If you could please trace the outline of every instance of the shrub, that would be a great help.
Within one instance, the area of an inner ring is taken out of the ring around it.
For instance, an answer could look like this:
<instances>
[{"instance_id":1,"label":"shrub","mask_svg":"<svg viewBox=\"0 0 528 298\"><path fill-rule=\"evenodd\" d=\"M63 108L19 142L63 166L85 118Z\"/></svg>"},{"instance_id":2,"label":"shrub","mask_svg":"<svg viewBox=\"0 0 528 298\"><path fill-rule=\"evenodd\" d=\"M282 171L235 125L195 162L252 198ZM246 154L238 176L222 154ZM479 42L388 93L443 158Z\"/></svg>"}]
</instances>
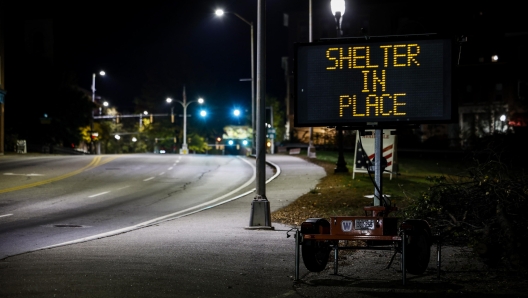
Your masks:
<instances>
[{"instance_id":1,"label":"shrub","mask_svg":"<svg viewBox=\"0 0 528 298\"><path fill-rule=\"evenodd\" d=\"M527 248L524 239L528 239L528 217L524 213L528 208L528 178L523 171L516 171L500 161L500 156L489 150L485 150L475 153L472 164L464 175L453 177L429 177L433 185L416 200L412 201L405 211L406 218L420 218L427 219L434 229L439 232L445 240L455 244L469 245L478 256L490 267L504 265L512 269L520 269L527 264L528 257L522 252Z\"/></svg>"}]
</instances>

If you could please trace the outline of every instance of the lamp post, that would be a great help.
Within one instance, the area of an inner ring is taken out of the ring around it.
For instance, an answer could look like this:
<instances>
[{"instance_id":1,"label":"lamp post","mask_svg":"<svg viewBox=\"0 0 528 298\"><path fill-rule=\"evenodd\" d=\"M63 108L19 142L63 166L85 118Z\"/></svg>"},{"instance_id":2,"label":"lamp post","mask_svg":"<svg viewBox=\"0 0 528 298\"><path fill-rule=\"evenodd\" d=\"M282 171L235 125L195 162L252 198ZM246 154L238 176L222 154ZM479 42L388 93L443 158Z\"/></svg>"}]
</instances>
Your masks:
<instances>
[{"instance_id":1,"label":"lamp post","mask_svg":"<svg viewBox=\"0 0 528 298\"><path fill-rule=\"evenodd\" d=\"M313 127L309 127L309 143L307 152L307 156L310 158L315 158L316 156L316 150L314 145L313 144ZM312 0L309 0L309 41L311 44L313 40L312 23Z\"/></svg>"},{"instance_id":2,"label":"lamp post","mask_svg":"<svg viewBox=\"0 0 528 298\"><path fill-rule=\"evenodd\" d=\"M92 108L91 126L90 135L90 148L91 154L94 154L95 149L94 147L93 136L92 136L94 129L94 112ZM92 92L92 102L95 103L95 91L96 91L95 87L95 83L96 73L93 73L92 78L92 84L91 88ZM105 74L105 72L100 70L99 75L104 76Z\"/></svg>"},{"instance_id":3,"label":"lamp post","mask_svg":"<svg viewBox=\"0 0 528 298\"><path fill-rule=\"evenodd\" d=\"M191 101L187 102L185 88L184 86L183 95L183 101L178 100L174 100L175 101L181 104L183 108L183 142L182 147L180 150L180 154L188 154L187 137L187 107L192 103L197 102L201 105L204 101L203 97L196 100ZM173 99L169 98L167 98L166 102L171 103ZM173 112L171 109L171 113Z\"/></svg>"},{"instance_id":4,"label":"lamp post","mask_svg":"<svg viewBox=\"0 0 528 298\"><path fill-rule=\"evenodd\" d=\"M331 0L330 4L332 13L335 16L337 36L338 38L342 36L342 32L341 27L342 17L345 12L345 0ZM344 158L343 151L344 144L343 143L343 131L341 126L336 127L337 130L338 152L338 160L336 164L336 168L334 169L334 173L348 172L348 168L346 167L346 163Z\"/></svg>"},{"instance_id":5,"label":"lamp post","mask_svg":"<svg viewBox=\"0 0 528 298\"><path fill-rule=\"evenodd\" d=\"M254 67L254 35L253 22L249 22L238 14L234 12L228 12L221 9L217 9L214 13L218 16L222 16L226 13L232 13L237 17L250 26L251 48L251 90L252 122L252 136L253 140L252 144L252 151L255 151L255 136L256 132L255 125L255 85L254 72L255 74ZM256 152L251 152L254 153Z\"/></svg>"}]
</instances>

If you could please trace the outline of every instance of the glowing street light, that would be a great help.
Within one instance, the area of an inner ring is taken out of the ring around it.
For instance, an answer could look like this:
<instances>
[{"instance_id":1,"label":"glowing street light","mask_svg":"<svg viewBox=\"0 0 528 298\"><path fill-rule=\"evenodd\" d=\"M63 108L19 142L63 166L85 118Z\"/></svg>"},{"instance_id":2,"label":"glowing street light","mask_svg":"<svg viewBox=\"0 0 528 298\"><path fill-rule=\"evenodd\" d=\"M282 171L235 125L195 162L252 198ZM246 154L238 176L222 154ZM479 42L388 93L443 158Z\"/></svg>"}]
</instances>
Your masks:
<instances>
[{"instance_id":1,"label":"glowing street light","mask_svg":"<svg viewBox=\"0 0 528 298\"><path fill-rule=\"evenodd\" d=\"M342 34L341 28L342 16L344 15L345 11L345 1L343 0L331 0L331 4L330 2L331 8L332 13L336 19L336 23L338 35L339 38Z\"/></svg>"},{"instance_id":2,"label":"glowing street light","mask_svg":"<svg viewBox=\"0 0 528 298\"><path fill-rule=\"evenodd\" d=\"M221 9L216 9L215 14L221 18L225 13L231 13L250 26L251 48L251 92L252 114L251 118L253 134L253 140L255 140L255 131L256 133L255 124L255 94L254 63L255 59L254 58L254 35L253 22L249 22L238 14L234 12L227 12Z\"/></svg>"},{"instance_id":3,"label":"glowing street light","mask_svg":"<svg viewBox=\"0 0 528 298\"><path fill-rule=\"evenodd\" d=\"M342 17L345 12L345 0L331 0L330 4L332 13L334 15L336 23L337 36L338 38L342 36L342 32L341 27ZM343 149L344 144L343 143L343 131L341 126L337 126L338 142L338 160L336 164L336 168L334 170L335 173L340 172L348 172L348 168L346 166L346 162L344 158Z\"/></svg>"},{"instance_id":4,"label":"glowing street light","mask_svg":"<svg viewBox=\"0 0 528 298\"><path fill-rule=\"evenodd\" d=\"M181 104L183 108L183 118L184 123L183 128L183 142L182 147L180 150L180 154L187 154L188 152L187 137L187 108L191 103L198 102L199 104L203 104L204 103L204 99L203 98L199 98L196 100L194 100L187 102L185 88L184 86L183 93L183 101L178 100L174 100L170 98L165 99L169 103L175 101Z\"/></svg>"},{"instance_id":5,"label":"glowing street light","mask_svg":"<svg viewBox=\"0 0 528 298\"><path fill-rule=\"evenodd\" d=\"M239 126L240 124L240 119L239 117L241 113L239 109L235 109L234 111L233 109L233 114L237 119Z\"/></svg>"}]
</instances>

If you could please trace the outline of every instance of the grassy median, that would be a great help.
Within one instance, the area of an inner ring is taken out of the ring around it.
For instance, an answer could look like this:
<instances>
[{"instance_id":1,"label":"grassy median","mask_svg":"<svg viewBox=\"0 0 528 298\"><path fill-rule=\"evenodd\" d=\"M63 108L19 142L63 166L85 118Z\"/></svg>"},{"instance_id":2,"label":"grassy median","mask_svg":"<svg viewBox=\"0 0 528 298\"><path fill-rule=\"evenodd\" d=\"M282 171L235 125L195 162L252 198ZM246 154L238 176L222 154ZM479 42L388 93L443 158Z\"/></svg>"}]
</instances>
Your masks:
<instances>
[{"instance_id":1,"label":"grassy median","mask_svg":"<svg viewBox=\"0 0 528 298\"><path fill-rule=\"evenodd\" d=\"M345 152L344 156L350 173L334 173L338 155L337 151L316 151L316 158L307 158L305 151L297 156L322 167L323 167L327 174L315 188L309 190L295 201L289 205L274 212L271 215L273 221L291 225L299 225L308 218L314 217L329 218L333 216L356 216L364 214L363 207L373 205L373 199L364 197L374 194L374 183L367 173L356 173L353 180L352 175L354 160L354 155L350 152ZM427 157L415 153L401 156L396 159L398 170L397 174L393 174L391 180L388 174L383 174L383 194L389 195L392 205L396 205L399 210L393 215L398 217L411 200L418 197L432 185L428 177L447 175L455 175L462 170L462 164L453 158L437 157Z\"/></svg>"}]
</instances>

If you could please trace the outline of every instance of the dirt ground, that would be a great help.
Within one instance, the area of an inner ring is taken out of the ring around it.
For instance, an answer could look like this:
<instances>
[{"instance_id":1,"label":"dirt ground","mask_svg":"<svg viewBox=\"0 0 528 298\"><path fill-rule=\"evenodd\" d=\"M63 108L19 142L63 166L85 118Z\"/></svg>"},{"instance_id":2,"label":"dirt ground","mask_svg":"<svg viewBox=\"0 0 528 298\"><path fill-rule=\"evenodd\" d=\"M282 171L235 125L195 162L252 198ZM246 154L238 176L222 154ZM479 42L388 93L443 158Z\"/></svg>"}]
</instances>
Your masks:
<instances>
[{"instance_id":1,"label":"dirt ground","mask_svg":"<svg viewBox=\"0 0 528 298\"><path fill-rule=\"evenodd\" d=\"M387 268L393 253L389 251L358 250L352 251L342 251L339 256L338 269L338 274L334 275L333 251L328 266L324 271L317 273L309 272L305 269L301 257L300 266L302 274L295 287L297 293L304 297L388 297L421 297L425 296L434 297L528 297L528 280L526 275L500 270L491 270L472 256L467 249L449 246L442 247L441 256L441 267L440 274L437 268L437 255L436 246L432 246L430 265L423 275L406 274L406 284L402 285L402 274L400 268L399 253L389 268Z\"/></svg>"}]
</instances>

